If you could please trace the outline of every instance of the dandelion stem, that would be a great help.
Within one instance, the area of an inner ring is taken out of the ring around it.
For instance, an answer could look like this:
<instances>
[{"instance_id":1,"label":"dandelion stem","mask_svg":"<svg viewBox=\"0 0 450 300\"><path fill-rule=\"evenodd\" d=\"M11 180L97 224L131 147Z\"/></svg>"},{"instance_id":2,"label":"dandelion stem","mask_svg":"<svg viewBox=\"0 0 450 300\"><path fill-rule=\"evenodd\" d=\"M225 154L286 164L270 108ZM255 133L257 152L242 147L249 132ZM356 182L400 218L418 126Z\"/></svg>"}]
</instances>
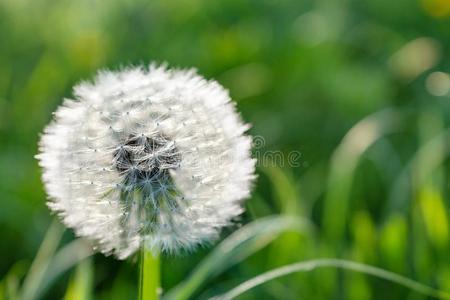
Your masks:
<instances>
[{"instance_id":1,"label":"dandelion stem","mask_svg":"<svg viewBox=\"0 0 450 300\"><path fill-rule=\"evenodd\" d=\"M139 294L139 300L159 300L160 278L160 262L159 255L145 249L145 247L142 247L141 254L140 271Z\"/></svg>"}]
</instances>

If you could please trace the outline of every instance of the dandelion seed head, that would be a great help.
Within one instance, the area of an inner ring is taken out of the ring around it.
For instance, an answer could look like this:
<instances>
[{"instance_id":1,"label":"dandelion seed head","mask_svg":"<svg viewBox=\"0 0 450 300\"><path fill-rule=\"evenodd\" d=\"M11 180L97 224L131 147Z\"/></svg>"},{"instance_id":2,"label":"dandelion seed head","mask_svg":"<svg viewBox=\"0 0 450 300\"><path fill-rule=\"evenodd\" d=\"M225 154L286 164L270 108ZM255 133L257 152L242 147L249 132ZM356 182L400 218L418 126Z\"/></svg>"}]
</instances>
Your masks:
<instances>
[{"instance_id":1,"label":"dandelion seed head","mask_svg":"<svg viewBox=\"0 0 450 300\"><path fill-rule=\"evenodd\" d=\"M205 80L193 70L170 70L163 66L152 65L148 68L138 67L115 71L100 71L93 82L83 82L74 88L74 100L66 99L54 114L54 119L45 129L40 142L40 152L37 157L43 169L43 179L50 199L47 206L59 214L66 226L74 229L77 235L90 239L100 251L106 254L114 254L123 260L142 246L154 251L175 252L192 249L217 238L221 228L231 224L236 216L242 213L241 201L249 196L254 174L255 161L250 157L251 139L245 133L249 126L243 123L227 93L217 82Z\"/></svg>"}]
</instances>

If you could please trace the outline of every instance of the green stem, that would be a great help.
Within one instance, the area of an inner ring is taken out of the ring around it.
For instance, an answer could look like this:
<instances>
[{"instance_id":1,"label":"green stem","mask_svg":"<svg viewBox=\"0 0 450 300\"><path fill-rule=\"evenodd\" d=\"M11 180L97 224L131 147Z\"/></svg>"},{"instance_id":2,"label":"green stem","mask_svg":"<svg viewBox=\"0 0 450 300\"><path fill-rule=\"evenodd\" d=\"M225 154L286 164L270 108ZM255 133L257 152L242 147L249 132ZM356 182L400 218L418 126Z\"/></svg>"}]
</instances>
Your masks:
<instances>
[{"instance_id":1,"label":"green stem","mask_svg":"<svg viewBox=\"0 0 450 300\"><path fill-rule=\"evenodd\" d=\"M145 249L145 247L142 247L141 254L140 272L139 295L139 300L159 300L160 280L160 262L159 255Z\"/></svg>"}]
</instances>

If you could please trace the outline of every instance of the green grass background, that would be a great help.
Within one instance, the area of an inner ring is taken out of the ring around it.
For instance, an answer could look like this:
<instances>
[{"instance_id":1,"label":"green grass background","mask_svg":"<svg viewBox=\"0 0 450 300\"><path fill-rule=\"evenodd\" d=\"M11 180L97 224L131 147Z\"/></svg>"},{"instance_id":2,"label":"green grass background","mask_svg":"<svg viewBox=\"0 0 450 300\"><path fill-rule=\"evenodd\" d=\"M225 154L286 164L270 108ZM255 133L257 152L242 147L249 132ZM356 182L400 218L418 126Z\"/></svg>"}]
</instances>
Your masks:
<instances>
[{"instance_id":1,"label":"green grass background","mask_svg":"<svg viewBox=\"0 0 450 300\"><path fill-rule=\"evenodd\" d=\"M280 234L272 243L208 280L194 294L193 299L204 299L226 291L245 280L278 266L319 257L340 257L380 267L443 290L450 291L449 211L450 201L449 147L450 93L437 97L436 84L445 87L445 80L434 82L430 73L450 71L450 5L448 0L349 0L345 1L243 0L218 1L206 0L115 0L110 1L88 0L0 0L0 297L11 298L21 288L40 247L42 252L28 285L41 283L39 276L49 279L48 273L38 275L46 268L45 257L53 257L53 249L62 249L76 239L70 230L63 231L45 205L46 197L35 158L39 135L64 97L71 97L71 87L81 80L90 79L98 68L118 68L132 64L167 61L171 67L196 67L206 78L215 78L229 90L245 120L253 124L250 134L264 137L265 144L255 149L255 156L262 157L258 165L258 180L242 220L243 224L274 214L288 215L311 222L311 229ZM356 273L324 269L281 278L245 293L241 299L428 299L424 296L391 283ZM46 299L132 299L137 296L137 256L122 262L97 254L80 262L54 279L40 297ZM191 255L163 258L161 278L164 292L189 277L192 271L215 247L206 247ZM301 152L300 165L290 166L286 160L272 161L269 154L280 150L286 157L292 150ZM45 248L40 246L49 227L54 229L47 234ZM76 244L73 251L79 255L83 245ZM237 228L223 230L224 238ZM57 266L67 259L63 254Z\"/></svg>"}]
</instances>

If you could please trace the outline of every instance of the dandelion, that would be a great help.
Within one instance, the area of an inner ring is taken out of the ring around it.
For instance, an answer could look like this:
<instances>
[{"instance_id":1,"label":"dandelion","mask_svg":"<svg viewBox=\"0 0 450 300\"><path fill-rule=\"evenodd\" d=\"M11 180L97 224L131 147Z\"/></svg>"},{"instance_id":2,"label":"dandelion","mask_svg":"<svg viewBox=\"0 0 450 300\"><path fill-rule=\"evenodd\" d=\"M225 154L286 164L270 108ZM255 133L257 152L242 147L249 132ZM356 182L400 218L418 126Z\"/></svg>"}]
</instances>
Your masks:
<instances>
[{"instance_id":1,"label":"dandelion","mask_svg":"<svg viewBox=\"0 0 450 300\"><path fill-rule=\"evenodd\" d=\"M54 119L45 129L40 142L40 153L37 157L43 169L43 180L50 198L48 207L59 214L66 226L73 228L76 234L91 240L98 250L106 254L113 254L123 260L141 247L153 251L176 252L193 249L197 246L212 241L217 238L221 228L231 224L242 211L242 200L248 197L254 176L254 160L250 158L251 139L245 133L249 126L243 123L227 93L217 82L205 80L193 70L170 70L163 66L151 65L148 69L141 67L131 68L116 72L108 71L99 72L93 83L83 82L74 88L75 100L66 99L54 114Z\"/></svg>"}]
</instances>

